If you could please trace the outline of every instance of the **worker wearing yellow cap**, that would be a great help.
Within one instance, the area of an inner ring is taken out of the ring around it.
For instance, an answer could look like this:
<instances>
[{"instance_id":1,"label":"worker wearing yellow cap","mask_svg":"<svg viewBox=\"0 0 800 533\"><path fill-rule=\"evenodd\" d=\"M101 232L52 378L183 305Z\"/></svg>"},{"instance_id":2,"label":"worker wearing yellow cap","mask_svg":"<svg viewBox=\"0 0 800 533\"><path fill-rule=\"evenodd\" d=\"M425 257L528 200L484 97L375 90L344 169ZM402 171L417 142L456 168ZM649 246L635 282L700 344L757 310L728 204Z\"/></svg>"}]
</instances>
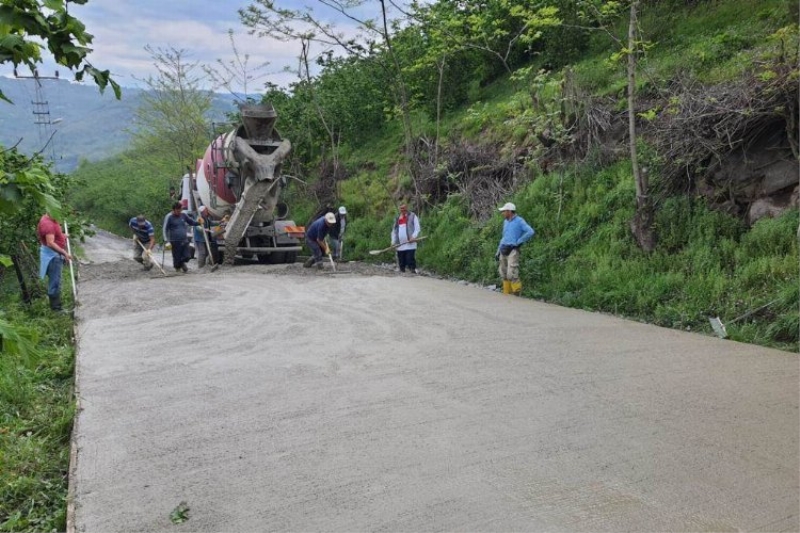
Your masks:
<instances>
[{"instance_id":1,"label":"worker wearing yellow cap","mask_svg":"<svg viewBox=\"0 0 800 533\"><path fill-rule=\"evenodd\" d=\"M520 216L516 214L516 206L512 203L507 203L498 209L504 218L502 236L495 257L499 262L499 273L503 281L503 293L520 296L522 288L519 271L520 247L534 236L534 229Z\"/></svg>"}]
</instances>

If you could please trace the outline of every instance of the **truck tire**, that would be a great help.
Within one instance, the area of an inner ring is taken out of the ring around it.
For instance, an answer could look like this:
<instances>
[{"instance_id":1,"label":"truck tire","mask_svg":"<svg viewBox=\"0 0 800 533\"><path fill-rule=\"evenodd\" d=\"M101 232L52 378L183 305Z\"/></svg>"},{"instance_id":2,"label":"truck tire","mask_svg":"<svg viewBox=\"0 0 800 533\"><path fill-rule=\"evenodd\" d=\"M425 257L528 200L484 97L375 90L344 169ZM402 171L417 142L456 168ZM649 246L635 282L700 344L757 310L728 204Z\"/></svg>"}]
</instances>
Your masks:
<instances>
[{"instance_id":1,"label":"truck tire","mask_svg":"<svg viewBox=\"0 0 800 533\"><path fill-rule=\"evenodd\" d=\"M288 264L292 264L296 262L298 253L295 251L291 252L285 252L285 258L284 263Z\"/></svg>"},{"instance_id":2,"label":"truck tire","mask_svg":"<svg viewBox=\"0 0 800 533\"><path fill-rule=\"evenodd\" d=\"M269 260L270 264L283 264L285 261L285 252L273 252L270 254L270 258Z\"/></svg>"}]
</instances>

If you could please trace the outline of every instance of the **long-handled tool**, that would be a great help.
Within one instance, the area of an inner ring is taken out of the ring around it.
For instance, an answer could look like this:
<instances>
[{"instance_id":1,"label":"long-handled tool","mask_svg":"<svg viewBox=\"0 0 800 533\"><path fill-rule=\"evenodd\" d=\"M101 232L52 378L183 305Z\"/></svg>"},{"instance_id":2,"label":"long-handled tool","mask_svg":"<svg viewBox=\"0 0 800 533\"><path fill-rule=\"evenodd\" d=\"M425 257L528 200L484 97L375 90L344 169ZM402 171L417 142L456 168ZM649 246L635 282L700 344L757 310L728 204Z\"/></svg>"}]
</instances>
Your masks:
<instances>
[{"instance_id":1,"label":"long-handled tool","mask_svg":"<svg viewBox=\"0 0 800 533\"><path fill-rule=\"evenodd\" d=\"M156 260L153 256L150 250L145 247L137 237L136 241L143 250L143 253L147 255L152 262L157 266L164 276L166 276L166 273L163 268Z\"/></svg>"},{"instance_id":2,"label":"long-handled tool","mask_svg":"<svg viewBox=\"0 0 800 533\"><path fill-rule=\"evenodd\" d=\"M329 259L332 266L333 272L336 272L336 268L335 261L333 260L331 251L330 246L325 243L326 245L327 255Z\"/></svg>"},{"instance_id":3,"label":"long-handled tool","mask_svg":"<svg viewBox=\"0 0 800 533\"><path fill-rule=\"evenodd\" d=\"M368 253L371 255L377 255L393 250L395 250L401 246L409 243L400 243L393 245L384 249L378 250L370 250ZM413 242L418 242L425 239L428 236L423 236L415 239Z\"/></svg>"},{"instance_id":4,"label":"long-handled tool","mask_svg":"<svg viewBox=\"0 0 800 533\"><path fill-rule=\"evenodd\" d=\"M204 226L201 230L203 235L208 256L208 260L210 261L212 266L211 269L211 273L217 270L219 265L216 264L210 247L210 243Z\"/></svg>"},{"instance_id":5,"label":"long-handled tool","mask_svg":"<svg viewBox=\"0 0 800 533\"><path fill-rule=\"evenodd\" d=\"M77 305L77 292L74 272L72 259L69 261L71 284L72 284L73 300L73 305ZM67 223L65 220L64 225L64 232L66 240L67 250L68 255L71 257L72 255L70 244L69 232Z\"/></svg>"}]
</instances>

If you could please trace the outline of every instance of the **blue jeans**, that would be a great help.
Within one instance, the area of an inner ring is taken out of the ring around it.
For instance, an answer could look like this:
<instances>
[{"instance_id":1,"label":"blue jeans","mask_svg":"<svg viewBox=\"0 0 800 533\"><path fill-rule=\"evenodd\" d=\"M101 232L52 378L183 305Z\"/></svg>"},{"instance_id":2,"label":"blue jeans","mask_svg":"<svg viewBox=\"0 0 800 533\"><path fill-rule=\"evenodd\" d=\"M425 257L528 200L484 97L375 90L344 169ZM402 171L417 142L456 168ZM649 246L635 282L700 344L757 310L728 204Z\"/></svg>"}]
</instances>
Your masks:
<instances>
[{"instance_id":1,"label":"blue jeans","mask_svg":"<svg viewBox=\"0 0 800 533\"><path fill-rule=\"evenodd\" d=\"M62 272L64 261L63 257L59 255L59 256L52 258L48 264L47 268L48 286L47 293L49 297L60 296Z\"/></svg>"}]
</instances>

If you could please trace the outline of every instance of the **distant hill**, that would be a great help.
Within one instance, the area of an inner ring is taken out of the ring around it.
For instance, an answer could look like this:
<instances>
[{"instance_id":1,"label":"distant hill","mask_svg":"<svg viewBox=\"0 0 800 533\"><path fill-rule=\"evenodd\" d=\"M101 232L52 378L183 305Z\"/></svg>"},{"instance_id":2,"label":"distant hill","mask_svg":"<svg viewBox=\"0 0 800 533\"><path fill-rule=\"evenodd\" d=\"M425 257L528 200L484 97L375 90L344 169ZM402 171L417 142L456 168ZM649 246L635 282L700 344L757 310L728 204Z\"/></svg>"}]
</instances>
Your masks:
<instances>
[{"instance_id":1,"label":"distant hill","mask_svg":"<svg viewBox=\"0 0 800 533\"><path fill-rule=\"evenodd\" d=\"M142 89L123 88L122 100L116 100L110 88L102 95L94 84L82 84L61 80L41 80L41 88L37 96L35 81L31 79L15 79L0 77L0 90L15 103L11 104L0 101L0 146L7 147L17 144L25 154L40 151L52 132L56 132L44 153L55 161L57 170L69 172L78 166L79 159L98 161L126 150L130 135L126 130L131 128L135 110L139 105ZM210 120L222 122L226 120L225 114L235 110L235 97L218 93L214 100ZM36 115L49 109L50 127L35 122L47 122L47 115ZM47 106L34 104L33 102L47 102Z\"/></svg>"}]
</instances>

